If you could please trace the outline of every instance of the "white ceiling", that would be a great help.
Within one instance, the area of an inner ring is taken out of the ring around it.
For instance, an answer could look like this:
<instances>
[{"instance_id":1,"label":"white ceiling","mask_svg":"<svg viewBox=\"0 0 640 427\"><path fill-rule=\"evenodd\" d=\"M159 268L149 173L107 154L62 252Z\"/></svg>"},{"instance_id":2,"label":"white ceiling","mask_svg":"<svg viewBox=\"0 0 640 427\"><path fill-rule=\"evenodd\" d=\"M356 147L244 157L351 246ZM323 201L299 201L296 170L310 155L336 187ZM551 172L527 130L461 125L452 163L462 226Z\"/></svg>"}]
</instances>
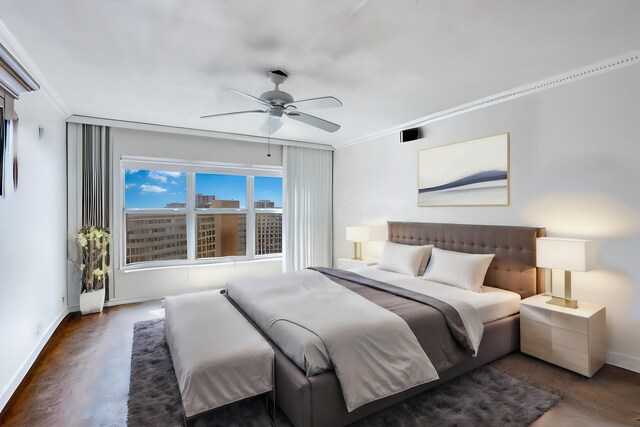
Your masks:
<instances>
[{"instance_id":1,"label":"white ceiling","mask_svg":"<svg viewBox=\"0 0 640 427\"><path fill-rule=\"evenodd\" d=\"M330 95L338 97L344 104L343 108L305 111L342 125L342 129L332 135L290 120L273 136L288 139L338 145L394 126L475 99L640 48L640 2L631 0L371 0L354 12L359 0L224 1L220 0L1 0L0 16L61 97L71 114L153 123L260 136L261 115L201 120L200 115L256 108L252 102L225 89L235 88L258 96L272 87L265 72L279 67L291 76L281 88L298 99Z\"/></svg>"}]
</instances>

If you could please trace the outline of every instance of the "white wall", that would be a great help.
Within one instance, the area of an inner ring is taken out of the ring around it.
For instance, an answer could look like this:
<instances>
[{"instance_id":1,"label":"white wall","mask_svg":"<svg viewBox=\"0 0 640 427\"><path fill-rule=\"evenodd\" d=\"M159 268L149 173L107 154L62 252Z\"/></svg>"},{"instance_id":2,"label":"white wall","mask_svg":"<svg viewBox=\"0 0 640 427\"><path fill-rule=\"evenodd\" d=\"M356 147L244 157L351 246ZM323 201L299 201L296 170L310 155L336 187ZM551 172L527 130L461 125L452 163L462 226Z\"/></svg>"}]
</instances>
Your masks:
<instances>
[{"instance_id":1,"label":"white wall","mask_svg":"<svg viewBox=\"0 0 640 427\"><path fill-rule=\"evenodd\" d=\"M113 189L114 201L121 193L121 179L119 159L123 156L140 156L173 159L232 163L250 165L282 166L282 147L273 144L271 148L271 157L267 157L267 145L259 143L174 134L159 132L112 128ZM244 261L216 264L150 269L139 271L124 271L116 268L113 275L112 300L126 300L144 298L151 298L215 288L222 288L229 279L242 275L251 275L277 273L282 272L282 260L279 258L267 260ZM121 236L121 217L120 212L114 212L112 232L114 236ZM114 243L114 266L120 255L120 246ZM79 284L72 283L75 288L74 295L79 294Z\"/></svg>"},{"instance_id":2,"label":"white wall","mask_svg":"<svg viewBox=\"0 0 640 427\"><path fill-rule=\"evenodd\" d=\"M0 202L0 344L0 410L2 409L53 330L66 312L66 189L65 124L63 114L53 107L44 93L40 92L23 94L15 106L19 119L17 127L17 144L19 163L19 186L15 192L11 180L6 184L7 194ZM5 172L5 178L11 178L11 170ZM39 137L38 127L44 130Z\"/></svg>"},{"instance_id":3,"label":"white wall","mask_svg":"<svg viewBox=\"0 0 640 427\"><path fill-rule=\"evenodd\" d=\"M334 254L336 258L351 255L352 245L344 240L346 225L384 224L386 220L544 226L549 236L592 238L599 241L601 269L586 273L574 273L574 297L606 305L608 326L608 362L640 372L640 120L640 66L636 65L430 124L424 128L425 138L414 143L400 144L398 135L386 136L335 151ZM417 206L417 150L500 133L511 132L511 205L507 207L441 207L421 208ZM382 245L375 243L364 248L365 255L376 256Z\"/></svg>"}]
</instances>

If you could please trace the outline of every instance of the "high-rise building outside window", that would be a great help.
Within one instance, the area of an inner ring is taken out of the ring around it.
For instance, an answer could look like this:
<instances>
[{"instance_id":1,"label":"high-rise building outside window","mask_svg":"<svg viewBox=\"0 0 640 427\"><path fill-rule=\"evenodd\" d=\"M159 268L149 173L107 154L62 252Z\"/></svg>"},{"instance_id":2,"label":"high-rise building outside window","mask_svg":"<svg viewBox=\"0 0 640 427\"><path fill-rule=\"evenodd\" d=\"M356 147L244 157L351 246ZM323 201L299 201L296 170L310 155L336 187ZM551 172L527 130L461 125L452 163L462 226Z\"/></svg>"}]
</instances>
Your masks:
<instances>
[{"instance_id":1,"label":"high-rise building outside window","mask_svg":"<svg viewBox=\"0 0 640 427\"><path fill-rule=\"evenodd\" d=\"M279 256L282 252L282 185L281 170L267 170L268 176L259 176L260 169L252 175L247 168L226 168L224 173L218 173L219 168L199 166L195 172L192 167L186 166L184 171L162 170L163 163L148 162L149 169L136 169L128 166L130 162L123 161L124 188L123 225L124 255L120 265L125 268L209 262L228 259L249 260L256 257Z\"/></svg>"}]
</instances>

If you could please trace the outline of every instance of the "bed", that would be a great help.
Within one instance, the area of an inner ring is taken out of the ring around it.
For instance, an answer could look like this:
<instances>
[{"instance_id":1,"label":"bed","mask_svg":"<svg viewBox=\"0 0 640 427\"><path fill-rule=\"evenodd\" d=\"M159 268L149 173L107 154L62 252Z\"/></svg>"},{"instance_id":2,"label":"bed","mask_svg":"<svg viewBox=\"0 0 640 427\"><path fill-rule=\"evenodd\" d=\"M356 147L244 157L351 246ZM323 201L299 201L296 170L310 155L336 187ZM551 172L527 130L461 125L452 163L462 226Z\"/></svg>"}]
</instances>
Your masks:
<instances>
[{"instance_id":1,"label":"bed","mask_svg":"<svg viewBox=\"0 0 640 427\"><path fill-rule=\"evenodd\" d=\"M437 355L437 349L431 350L439 376L437 380L422 384L360 406L348 411L336 372L329 370L314 372L305 371L298 361L293 361L263 333L275 349L276 402L295 426L331 426L348 424L435 386L507 354L519 348L519 300L544 291L544 275L539 274L535 266L535 250L536 238L544 235L544 229L527 227L471 225L403 222L388 222L388 241L408 245L433 245L437 248L466 253L495 254L485 277L483 294L475 295L477 300L474 305L484 324L484 332L475 357L442 356ZM375 280L402 281L402 277L370 267L356 272ZM254 321L255 313L247 314L229 294L230 301L260 330ZM378 295L378 304L382 306L387 303L398 306L394 300ZM408 277L404 280L418 281L422 279ZM492 303L495 299L504 301L499 304ZM489 297L490 293L498 298Z\"/></svg>"}]
</instances>

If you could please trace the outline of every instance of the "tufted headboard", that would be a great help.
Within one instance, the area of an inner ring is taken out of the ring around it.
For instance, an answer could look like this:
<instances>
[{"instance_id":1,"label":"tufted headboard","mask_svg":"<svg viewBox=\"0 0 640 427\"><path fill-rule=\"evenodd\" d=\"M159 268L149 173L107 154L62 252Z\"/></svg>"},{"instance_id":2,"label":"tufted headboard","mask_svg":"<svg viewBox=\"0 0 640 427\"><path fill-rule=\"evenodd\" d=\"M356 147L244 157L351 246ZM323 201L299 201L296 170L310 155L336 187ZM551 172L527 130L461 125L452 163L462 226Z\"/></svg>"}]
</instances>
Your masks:
<instances>
[{"instance_id":1,"label":"tufted headboard","mask_svg":"<svg viewBox=\"0 0 640 427\"><path fill-rule=\"evenodd\" d=\"M544 274L540 273L536 267L536 238L545 236L545 229L532 227L459 224L404 222L390 222L388 224L388 240L397 243L413 245L423 245L432 244L436 247L447 250L470 253L492 253L496 254L487 272L484 283L485 285L508 290L518 293L524 298L544 292Z\"/></svg>"}]
</instances>

